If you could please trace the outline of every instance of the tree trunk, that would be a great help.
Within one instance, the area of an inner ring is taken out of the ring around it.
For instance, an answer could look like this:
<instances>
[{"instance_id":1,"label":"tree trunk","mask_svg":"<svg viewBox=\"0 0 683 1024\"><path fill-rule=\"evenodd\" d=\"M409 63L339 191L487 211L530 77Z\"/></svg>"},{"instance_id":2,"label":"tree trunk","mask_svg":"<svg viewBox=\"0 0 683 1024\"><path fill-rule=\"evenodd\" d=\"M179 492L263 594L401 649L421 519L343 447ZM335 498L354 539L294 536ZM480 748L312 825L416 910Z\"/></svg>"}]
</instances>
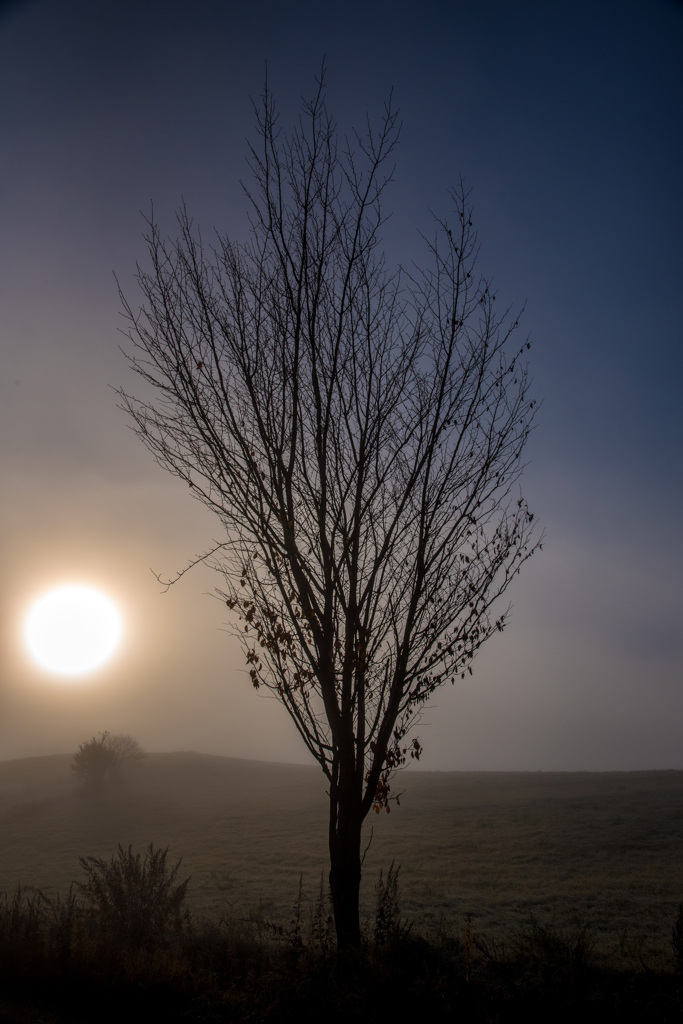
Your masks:
<instances>
[{"instance_id":1,"label":"tree trunk","mask_svg":"<svg viewBox=\"0 0 683 1024\"><path fill-rule=\"evenodd\" d=\"M353 777L337 787L330 801L330 825L329 832L330 872L329 876L338 949L358 949L361 943L359 905L359 898L361 875L361 831L362 823L360 797L356 792L355 780Z\"/></svg>"}]
</instances>

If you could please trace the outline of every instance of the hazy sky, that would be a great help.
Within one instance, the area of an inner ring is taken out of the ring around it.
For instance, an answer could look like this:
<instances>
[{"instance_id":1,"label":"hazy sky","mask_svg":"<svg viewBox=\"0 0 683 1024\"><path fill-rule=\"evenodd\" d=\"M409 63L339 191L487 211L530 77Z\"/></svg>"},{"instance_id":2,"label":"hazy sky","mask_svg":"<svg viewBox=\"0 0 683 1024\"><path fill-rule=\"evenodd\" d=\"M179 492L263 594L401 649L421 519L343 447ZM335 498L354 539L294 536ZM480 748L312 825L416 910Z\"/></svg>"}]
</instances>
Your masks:
<instances>
[{"instance_id":1,"label":"hazy sky","mask_svg":"<svg viewBox=\"0 0 683 1024\"><path fill-rule=\"evenodd\" d=\"M228 611L209 594L218 580L200 568L163 596L149 568L170 576L217 537L217 525L179 482L161 472L129 429L110 388L131 382L116 330L122 325L114 273L133 302L135 260L144 258L142 212L154 211L169 234L182 197L201 227L245 236L245 151L266 68L284 120L290 121L326 55L329 105L344 131L379 109L392 88L404 122L385 244L390 261L420 259L431 211L448 214L448 189L463 174L473 194L483 273L494 277L501 301L525 304L536 396L544 401L529 447L524 493L547 532L546 543L512 589L512 625L479 655L472 678L436 693L417 730L430 769L683 769L682 487L681 456L683 153L683 5L672 0L477 0L314 3L214 0L27 0L0 6L0 408L2 660L0 670L0 759L71 750L100 729L131 733L149 750L188 749L272 760L304 761L305 751L278 702L254 694L237 644L223 629ZM22 617L33 596L68 579L98 584L121 604L127 641L105 670L81 683L60 684L31 665L19 642Z\"/></svg>"}]
</instances>

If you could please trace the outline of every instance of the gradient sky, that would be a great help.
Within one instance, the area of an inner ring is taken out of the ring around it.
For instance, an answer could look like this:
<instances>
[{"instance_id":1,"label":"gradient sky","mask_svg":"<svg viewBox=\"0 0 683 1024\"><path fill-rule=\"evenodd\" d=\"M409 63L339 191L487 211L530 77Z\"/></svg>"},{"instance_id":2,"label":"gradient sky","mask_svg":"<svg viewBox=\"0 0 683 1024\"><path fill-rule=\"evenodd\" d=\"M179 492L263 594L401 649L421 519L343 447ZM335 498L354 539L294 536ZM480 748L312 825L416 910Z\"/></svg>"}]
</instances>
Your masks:
<instances>
[{"instance_id":1,"label":"gradient sky","mask_svg":"<svg viewBox=\"0 0 683 1024\"><path fill-rule=\"evenodd\" d=\"M547 532L546 544L512 588L513 622L478 656L472 678L437 692L418 727L425 769L683 769L682 460L683 5L672 0L493 0L345 3L208 0L21 0L0 5L0 411L2 660L0 664L0 759L69 751L101 729L131 733L149 750L190 750L271 760L304 761L307 755L278 702L254 693L237 643L223 630L228 610L209 595L219 580L200 567L164 595L150 571L172 576L216 537L217 525L179 482L160 471L129 429L111 388L132 382L116 331L122 324L114 273L133 302L135 261L145 256L142 213L151 209L169 234L182 197L198 224L244 238L248 222L239 180L248 178L245 140L253 135L252 98L261 94L265 65L284 121L290 123L326 55L329 106L344 131L379 109L391 89L404 122L385 243L390 261L420 260L431 211L448 214L448 190L462 174L472 191L483 273L494 278L501 301L525 305L536 397L544 402L529 447L523 493ZM118 657L88 682L59 684L31 665L20 645L20 625L29 601L48 586L73 579L100 585L121 604L128 638Z\"/></svg>"}]
</instances>

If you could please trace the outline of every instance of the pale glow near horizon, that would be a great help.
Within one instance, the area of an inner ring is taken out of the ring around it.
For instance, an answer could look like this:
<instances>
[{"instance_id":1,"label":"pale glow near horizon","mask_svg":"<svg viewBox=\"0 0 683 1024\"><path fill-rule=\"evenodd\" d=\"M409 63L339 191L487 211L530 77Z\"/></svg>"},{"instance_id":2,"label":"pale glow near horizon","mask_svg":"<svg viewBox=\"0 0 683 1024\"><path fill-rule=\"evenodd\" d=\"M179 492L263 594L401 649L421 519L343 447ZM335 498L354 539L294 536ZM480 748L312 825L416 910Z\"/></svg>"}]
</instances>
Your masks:
<instances>
[{"instance_id":1,"label":"pale glow near horizon","mask_svg":"<svg viewBox=\"0 0 683 1024\"><path fill-rule=\"evenodd\" d=\"M38 665L52 674L63 677L81 677L97 669L112 657L120 645L123 632L122 618L114 602L99 589L81 584L67 584L49 590L32 604L24 623L24 641L31 656Z\"/></svg>"}]
</instances>

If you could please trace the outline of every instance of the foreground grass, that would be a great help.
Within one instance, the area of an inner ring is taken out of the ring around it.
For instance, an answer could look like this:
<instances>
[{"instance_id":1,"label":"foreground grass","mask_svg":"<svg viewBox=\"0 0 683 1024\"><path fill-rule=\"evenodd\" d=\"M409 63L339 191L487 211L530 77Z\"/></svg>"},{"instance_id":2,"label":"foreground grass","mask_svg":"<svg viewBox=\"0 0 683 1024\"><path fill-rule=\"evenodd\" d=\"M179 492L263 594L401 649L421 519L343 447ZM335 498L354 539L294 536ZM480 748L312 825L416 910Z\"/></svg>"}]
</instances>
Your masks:
<instances>
[{"instance_id":1,"label":"foreground grass","mask_svg":"<svg viewBox=\"0 0 683 1024\"><path fill-rule=\"evenodd\" d=\"M644 961L639 970L609 970L594 959L587 929L563 930L545 928L533 921L522 931L494 947L478 941L467 921L459 937L445 931L428 939L411 931L400 918L397 888L379 884L374 926L358 956L340 956L334 952L323 894L312 906L297 898L290 920L283 926L264 926L263 922L199 921L173 907L163 932L146 928L148 905L132 896L134 885L118 903L132 913L117 916L116 907L95 898L81 903L74 889L67 898L49 898L37 891L20 890L0 901L0 1019L7 1024L84 1024L146 1018L168 1022L246 1024L314 1019L375 1024L395 1019L419 1019L439 1024L462 1017L471 1024L548 1021L573 1023L586 1013L605 1023L627 1019L664 1024L681 1021L683 978L672 958L669 971L653 970ZM79 890L87 895L88 881Z\"/></svg>"}]
</instances>

